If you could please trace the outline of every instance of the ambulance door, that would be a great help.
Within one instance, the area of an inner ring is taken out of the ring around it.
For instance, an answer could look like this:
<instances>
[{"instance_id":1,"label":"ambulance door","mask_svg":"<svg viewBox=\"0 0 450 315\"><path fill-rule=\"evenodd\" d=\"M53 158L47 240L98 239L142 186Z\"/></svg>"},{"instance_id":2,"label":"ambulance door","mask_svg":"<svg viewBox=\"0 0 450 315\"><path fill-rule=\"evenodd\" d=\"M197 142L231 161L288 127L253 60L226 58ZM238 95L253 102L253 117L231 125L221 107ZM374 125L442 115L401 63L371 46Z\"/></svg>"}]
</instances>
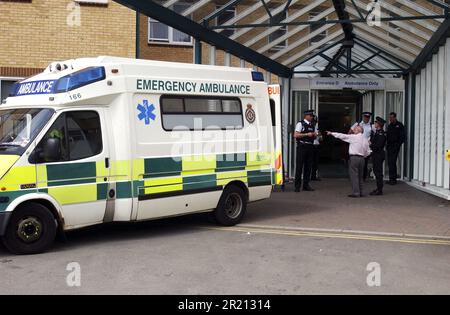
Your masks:
<instances>
[{"instance_id":1,"label":"ambulance door","mask_svg":"<svg viewBox=\"0 0 450 315\"><path fill-rule=\"evenodd\" d=\"M274 184L279 185L283 185L283 173L282 150L282 134L281 107L281 90L280 85L269 85L268 90L270 102L273 131L274 141L274 149L275 157L274 155L275 162L274 164L276 172Z\"/></svg>"},{"instance_id":2,"label":"ambulance door","mask_svg":"<svg viewBox=\"0 0 450 315\"><path fill-rule=\"evenodd\" d=\"M37 176L37 181L39 192L49 193L61 206L66 229L100 223L104 220L110 177L110 162L108 141L104 112L103 108L87 107L82 109L61 111L48 130L39 141L31 157L36 164Z\"/></svg>"}]
</instances>

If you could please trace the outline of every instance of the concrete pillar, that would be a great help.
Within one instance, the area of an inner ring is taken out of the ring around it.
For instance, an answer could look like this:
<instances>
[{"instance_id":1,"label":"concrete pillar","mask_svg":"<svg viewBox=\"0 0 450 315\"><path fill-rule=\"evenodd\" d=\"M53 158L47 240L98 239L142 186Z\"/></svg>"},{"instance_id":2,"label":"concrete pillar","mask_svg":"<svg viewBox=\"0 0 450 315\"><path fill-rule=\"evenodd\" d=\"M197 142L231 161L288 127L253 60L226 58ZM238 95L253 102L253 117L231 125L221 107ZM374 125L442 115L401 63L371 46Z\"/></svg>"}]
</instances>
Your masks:
<instances>
[{"instance_id":1,"label":"concrete pillar","mask_svg":"<svg viewBox=\"0 0 450 315\"><path fill-rule=\"evenodd\" d=\"M214 46L210 46L209 55L209 64L211 65L215 65L216 63L216 47Z\"/></svg>"},{"instance_id":2,"label":"concrete pillar","mask_svg":"<svg viewBox=\"0 0 450 315\"><path fill-rule=\"evenodd\" d=\"M231 56L230 54L226 52L224 58L224 66L226 66L230 67L231 65Z\"/></svg>"}]
</instances>

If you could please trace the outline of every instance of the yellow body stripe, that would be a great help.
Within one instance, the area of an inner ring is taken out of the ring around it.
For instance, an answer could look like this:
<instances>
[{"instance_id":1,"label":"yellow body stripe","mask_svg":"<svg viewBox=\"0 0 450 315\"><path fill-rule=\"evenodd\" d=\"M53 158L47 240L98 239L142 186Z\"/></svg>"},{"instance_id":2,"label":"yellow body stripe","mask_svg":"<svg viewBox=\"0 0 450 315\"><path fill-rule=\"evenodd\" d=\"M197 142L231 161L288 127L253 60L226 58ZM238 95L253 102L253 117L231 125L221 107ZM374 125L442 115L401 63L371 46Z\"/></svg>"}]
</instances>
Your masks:
<instances>
[{"instance_id":1,"label":"yellow body stripe","mask_svg":"<svg viewBox=\"0 0 450 315\"><path fill-rule=\"evenodd\" d=\"M38 164L36 165L37 179L37 187L39 188L43 188L47 187L48 184L47 173L46 165L44 164Z\"/></svg>"},{"instance_id":2,"label":"yellow body stripe","mask_svg":"<svg viewBox=\"0 0 450 315\"><path fill-rule=\"evenodd\" d=\"M116 177L116 180L122 180L129 179L130 177L130 162L126 160L117 160L113 165L113 173Z\"/></svg>"},{"instance_id":3,"label":"yellow body stripe","mask_svg":"<svg viewBox=\"0 0 450 315\"><path fill-rule=\"evenodd\" d=\"M202 175L213 174L215 173L215 169L203 169L201 170L183 171L181 173L182 176L198 175Z\"/></svg>"},{"instance_id":4,"label":"yellow body stripe","mask_svg":"<svg viewBox=\"0 0 450 315\"><path fill-rule=\"evenodd\" d=\"M182 170L185 171L195 171L209 169L213 169L213 171L216 167L216 155L196 155L194 156L183 156L182 159Z\"/></svg>"},{"instance_id":5,"label":"yellow body stripe","mask_svg":"<svg viewBox=\"0 0 450 315\"><path fill-rule=\"evenodd\" d=\"M36 170L34 165L32 166L20 166L14 167L5 175L1 181L2 187L6 187L7 191L15 190L19 190L21 184L36 184Z\"/></svg>"},{"instance_id":6,"label":"yellow body stripe","mask_svg":"<svg viewBox=\"0 0 450 315\"><path fill-rule=\"evenodd\" d=\"M159 186L152 187L148 187L144 188L144 192L145 194L149 194L165 192L174 191L183 190L183 184L177 184L173 185Z\"/></svg>"},{"instance_id":7,"label":"yellow body stripe","mask_svg":"<svg viewBox=\"0 0 450 315\"><path fill-rule=\"evenodd\" d=\"M96 182L104 182L104 178L108 178L110 174L109 173L109 168L108 170L105 166L105 161L103 160L101 160L96 162Z\"/></svg>"},{"instance_id":8,"label":"yellow body stripe","mask_svg":"<svg viewBox=\"0 0 450 315\"><path fill-rule=\"evenodd\" d=\"M144 159L137 159L133 160L133 176L132 174L133 180L142 180L145 172L145 164Z\"/></svg>"},{"instance_id":9,"label":"yellow body stripe","mask_svg":"<svg viewBox=\"0 0 450 315\"><path fill-rule=\"evenodd\" d=\"M48 193L56 199L62 205L66 204L70 204L88 202L92 202L97 200L97 184L89 184L85 185L62 186L52 187L48 187Z\"/></svg>"},{"instance_id":10,"label":"yellow body stripe","mask_svg":"<svg viewBox=\"0 0 450 315\"><path fill-rule=\"evenodd\" d=\"M11 155L0 155L0 178L15 164L20 157L21 156Z\"/></svg>"},{"instance_id":11,"label":"yellow body stripe","mask_svg":"<svg viewBox=\"0 0 450 315\"><path fill-rule=\"evenodd\" d=\"M272 157L272 153L256 152L248 152L247 155L247 166L251 166L262 165L271 164L273 159Z\"/></svg>"},{"instance_id":12,"label":"yellow body stripe","mask_svg":"<svg viewBox=\"0 0 450 315\"><path fill-rule=\"evenodd\" d=\"M144 184L146 187L149 186L158 186L167 185L178 184L182 184L182 177L177 176L177 177L154 178L146 179L145 178Z\"/></svg>"}]
</instances>

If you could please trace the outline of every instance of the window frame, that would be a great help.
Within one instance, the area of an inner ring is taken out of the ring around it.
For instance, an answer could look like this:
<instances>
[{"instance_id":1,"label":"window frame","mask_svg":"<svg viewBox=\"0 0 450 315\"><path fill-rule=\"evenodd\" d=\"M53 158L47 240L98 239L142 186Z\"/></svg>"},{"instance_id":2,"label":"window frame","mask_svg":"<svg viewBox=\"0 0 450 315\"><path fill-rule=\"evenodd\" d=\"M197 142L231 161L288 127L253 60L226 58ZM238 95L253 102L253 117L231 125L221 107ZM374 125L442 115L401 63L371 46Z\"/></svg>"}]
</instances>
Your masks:
<instances>
[{"instance_id":1,"label":"window frame","mask_svg":"<svg viewBox=\"0 0 450 315\"><path fill-rule=\"evenodd\" d=\"M3 81L7 81L8 82L12 81L14 82L13 84L18 82L24 79L23 77L6 77L0 76L0 103L1 105L2 101L6 99L10 95L6 95L6 97L1 94L1 89Z\"/></svg>"},{"instance_id":2,"label":"window frame","mask_svg":"<svg viewBox=\"0 0 450 315\"><path fill-rule=\"evenodd\" d=\"M184 115L188 116L197 115L209 115L213 116L222 115L227 116L236 115L240 115L241 121L241 126L230 129L231 128L202 128L202 131L233 130L242 130L245 126L243 113L242 102L239 97L216 96L196 95L178 95L164 94L160 96L159 103L160 110L161 116L161 125L164 131L168 132L179 131L199 131L199 130L190 128L181 130L168 129L164 126L164 122L163 115ZM211 99L216 100L216 99L221 101L221 112L186 112L185 98L198 99ZM165 112L163 108L164 108L163 103L164 98L179 99L183 99L183 112ZM233 100L239 102L239 112L223 112L223 100Z\"/></svg>"},{"instance_id":3,"label":"window frame","mask_svg":"<svg viewBox=\"0 0 450 315\"><path fill-rule=\"evenodd\" d=\"M189 36L190 40L191 41L187 42L174 41L173 38L174 31L178 31L183 33L183 32L167 25L157 20L150 17L148 17L148 21L147 23L148 25L147 30L148 34L147 39L148 44L168 45L187 46L193 46L194 41L192 36ZM151 35L151 22L156 23L154 22L159 23L167 27L168 29L168 33L167 40L163 40L156 38L152 38ZM174 4L177 5L185 5L188 7L192 4L181 2ZM192 19L193 15L192 13L187 16L191 19ZM172 8L173 10L173 5Z\"/></svg>"},{"instance_id":4,"label":"window frame","mask_svg":"<svg viewBox=\"0 0 450 315\"><path fill-rule=\"evenodd\" d=\"M289 29L287 25L286 26L282 26L273 32L268 35L267 38L268 44L272 43L272 42L278 38L278 35L276 39L271 39L272 36L278 32L283 32L283 36L289 33ZM289 38L286 38L286 39L270 48L269 51L272 52L277 52L282 50L288 47L289 43L288 42ZM276 15L283 14L284 12L285 16L279 21L281 22L289 18L289 14L288 10L280 12Z\"/></svg>"},{"instance_id":5,"label":"window frame","mask_svg":"<svg viewBox=\"0 0 450 315\"><path fill-rule=\"evenodd\" d=\"M228 8L220 15L215 18L215 22L216 26L220 26L235 18L237 13L237 11L236 6L232 6L234 7ZM233 16L229 19L220 24L219 25L219 20L220 16L224 13L230 13L233 12ZM234 29L225 29L218 32L222 34L222 35L229 37L235 34L236 30ZM222 6L218 5L216 5L216 10L218 10L222 8ZM223 34L225 32L230 32L230 35L227 35Z\"/></svg>"},{"instance_id":6,"label":"window frame","mask_svg":"<svg viewBox=\"0 0 450 315\"><path fill-rule=\"evenodd\" d=\"M316 43L322 40L327 37L328 37L328 29L317 35L309 39L309 46L311 46ZM308 16L309 20L310 21L317 16L323 12L320 10L314 11L316 10L311 10L313 11L308 12ZM309 28L309 33L311 33L322 27L324 25L320 25L316 24L319 26L315 29L314 28L315 25L310 25ZM328 20L328 16L325 17L318 20L318 21L323 20ZM319 40L313 40L316 38L320 38L318 37L323 37Z\"/></svg>"},{"instance_id":7,"label":"window frame","mask_svg":"<svg viewBox=\"0 0 450 315\"><path fill-rule=\"evenodd\" d=\"M29 163L35 165L47 164L66 163L75 162L94 158L99 156L104 155L105 149L104 140L104 126L102 121L102 117L99 111L92 109L81 110L77 110L68 110L60 112L49 125L49 126L45 131L35 146L32 151L33 152L40 146L45 137L52 127L61 116L65 114L64 121L64 129L66 134L68 134L67 129L67 114L73 113L86 112L93 112L97 114L100 127L101 148L99 152L93 155L76 159L70 159L70 146L68 136L66 142L68 153L68 160L52 161L46 161L42 162L32 161L29 160Z\"/></svg>"}]
</instances>

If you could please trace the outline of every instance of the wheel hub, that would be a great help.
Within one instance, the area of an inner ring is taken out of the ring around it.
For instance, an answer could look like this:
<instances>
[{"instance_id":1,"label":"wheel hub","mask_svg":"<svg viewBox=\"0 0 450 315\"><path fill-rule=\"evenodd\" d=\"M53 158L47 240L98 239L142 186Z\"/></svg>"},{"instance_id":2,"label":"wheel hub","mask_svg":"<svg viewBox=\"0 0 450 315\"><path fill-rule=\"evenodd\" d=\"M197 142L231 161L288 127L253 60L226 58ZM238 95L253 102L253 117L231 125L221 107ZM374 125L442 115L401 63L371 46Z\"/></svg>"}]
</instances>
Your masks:
<instances>
[{"instance_id":1,"label":"wheel hub","mask_svg":"<svg viewBox=\"0 0 450 315\"><path fill-rule=\"evenodd\" d=\"M233 219L237 218L240 214L242 210L242 201L238 193L234 193L229 195L226 201L225 205L226 213L229 218Z\"/></svg>"},{"instance_id":2,"label":"wheel hub","mask_svg":"<svg viewBox=\"0 0 450 315\"><path fill-rule=\"evenodd\" d=\"M29 243L33 242L37 240L41 237L42 231L42 224L37 218L33 217L28 217L21 220L18 225L17 233L19 238L23 241L27 243Z\"/></svg>"}]
</instances>

